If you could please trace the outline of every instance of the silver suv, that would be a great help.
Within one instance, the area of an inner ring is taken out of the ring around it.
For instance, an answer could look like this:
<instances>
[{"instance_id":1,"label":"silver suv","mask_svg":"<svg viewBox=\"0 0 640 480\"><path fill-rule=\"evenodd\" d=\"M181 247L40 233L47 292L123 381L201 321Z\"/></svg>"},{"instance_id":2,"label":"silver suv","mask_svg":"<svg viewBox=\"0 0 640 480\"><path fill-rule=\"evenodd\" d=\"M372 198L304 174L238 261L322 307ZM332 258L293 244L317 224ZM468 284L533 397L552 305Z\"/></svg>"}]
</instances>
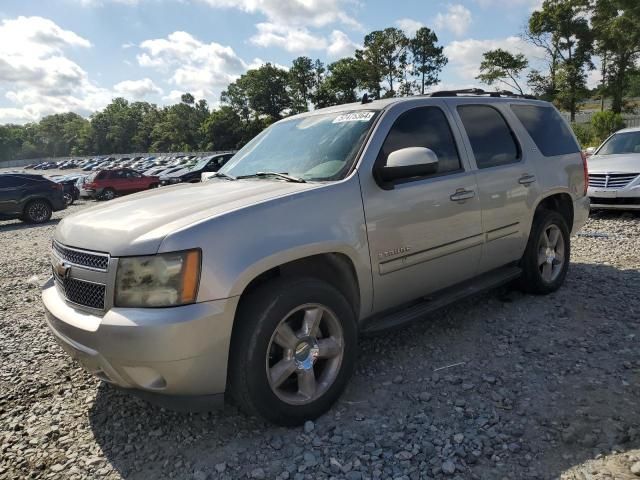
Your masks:
<instances>
[{"instance_id":1,"label":"silver suv","mask_svg":"<svg viewBox=\"0 0 640 480\"><path fill-rule=\"evenodd\" d=\"M326 412L342 392L356 364L358 335L399 326L469 294L516 280L524 290L538 295L553 292L563 284L570 260L570 234L580 229L588 215L585 163L571 130L550 103L520 98L445 92L426 97L393 99L332 107L288 118L272 125L239 151L212 181L194 185L178 185L131 196L73 214L58 224L52 248L53 276L42 293L48 325L64 349L99 378L168 405L207 409L227 393L246 411L282 424L296 424Z\"/></svg>"}]
</instances>

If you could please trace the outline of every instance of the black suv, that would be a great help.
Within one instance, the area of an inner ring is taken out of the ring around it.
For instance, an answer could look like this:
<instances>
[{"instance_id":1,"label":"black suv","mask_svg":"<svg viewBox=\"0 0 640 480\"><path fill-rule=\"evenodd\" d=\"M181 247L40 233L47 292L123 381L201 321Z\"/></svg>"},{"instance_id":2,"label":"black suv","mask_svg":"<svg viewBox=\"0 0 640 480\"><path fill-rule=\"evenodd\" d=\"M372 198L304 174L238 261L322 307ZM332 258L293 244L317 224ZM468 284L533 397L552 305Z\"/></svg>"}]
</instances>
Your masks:
<instances>
[{"instance_id":1,"label":"black suv","mask_svg":"<svg viewBox=\"0 0 640 480\"><path fill-rule=\"evenodd\" d=\"M0 174L0 219L18 219L31 223L44 223L50 219L53 211L62 210L66 208L63 185L51 181L39 175L19 174Z\"/></svg>"},{"instance_id":2,"label":"black suv","mask_svg":"<svg viewBox=\"0 0 640 480\"><path fill-rule=\"evenodd\" d=\"M203 172L217 172L221 167L225 165L227 161L233 157L234 153L225 153L204 157L191 167L185 168L160 177L161 185L168 185L180 183L197 183L201 181L201 176Z\"/></svg>"}]
</instances>

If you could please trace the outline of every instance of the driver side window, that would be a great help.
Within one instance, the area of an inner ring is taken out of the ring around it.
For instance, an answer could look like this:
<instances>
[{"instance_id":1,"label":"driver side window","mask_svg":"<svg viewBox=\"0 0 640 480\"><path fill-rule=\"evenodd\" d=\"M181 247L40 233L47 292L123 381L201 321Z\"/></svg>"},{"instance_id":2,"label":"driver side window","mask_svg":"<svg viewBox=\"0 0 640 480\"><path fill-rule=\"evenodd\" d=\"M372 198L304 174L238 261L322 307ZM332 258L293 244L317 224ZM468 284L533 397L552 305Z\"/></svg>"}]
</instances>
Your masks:
<instances>
[{"instance_id":1,"label":"driver side window","mask_svg":"<svg viewBox=\"0 0 640 480\"><path fill-rule=\"evenodd\" d=\"M401 115L394 123L380 151L376 164L380 166L385 166L389 155L393 152L407 147L422 147L431 149L438 156L438 171L432 176L435 176L462 170L459 156L455 141L448 121L441 109L437 107L423 107L413 109Z\"/></svg>"}]
</instances>

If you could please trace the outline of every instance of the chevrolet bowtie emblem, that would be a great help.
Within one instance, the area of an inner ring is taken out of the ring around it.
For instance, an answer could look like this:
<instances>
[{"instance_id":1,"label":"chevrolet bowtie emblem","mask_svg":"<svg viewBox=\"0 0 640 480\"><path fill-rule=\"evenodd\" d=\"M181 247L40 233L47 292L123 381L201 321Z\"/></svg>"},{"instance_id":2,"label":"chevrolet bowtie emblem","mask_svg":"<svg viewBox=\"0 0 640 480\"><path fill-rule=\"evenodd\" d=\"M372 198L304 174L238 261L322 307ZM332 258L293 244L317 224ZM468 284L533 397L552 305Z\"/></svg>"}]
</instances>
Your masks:
<instances>
[{"instance_id":1,"label":"chevrolet bowtie emblem","mask_svg":"<svg viewBox=\"0 0 640 480\"><path fill-rule=\"evenodd\" d=\"M61 260L60 262L57 262L54 266L55 271L58 277L62 279L67 279L70 273L70 266Z\"/></svg>"}]
</instances>

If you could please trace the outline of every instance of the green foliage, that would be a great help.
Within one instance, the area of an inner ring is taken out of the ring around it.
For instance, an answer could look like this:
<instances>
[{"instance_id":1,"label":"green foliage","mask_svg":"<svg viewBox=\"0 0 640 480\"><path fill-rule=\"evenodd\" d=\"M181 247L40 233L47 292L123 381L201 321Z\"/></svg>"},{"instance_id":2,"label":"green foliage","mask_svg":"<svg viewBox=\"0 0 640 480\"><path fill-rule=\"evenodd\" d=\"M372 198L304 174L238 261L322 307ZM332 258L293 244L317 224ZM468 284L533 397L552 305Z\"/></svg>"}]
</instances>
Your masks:
<instances>
[{"instance_id":1,"label":"green foliage","mask_svg":"<svg viewBox=\"0 0 640 480\"><path fill-rule=\"evenodd\" d=\"M528 68L529 62L523 54L513 54L505 50L499 48L494 50L488 51L483 54L483 59L480 66L480 73L476 78L489 85L497 83L501 83L505 85L521 94L524 93L519 80L522 71Z\"/></svg>"},{"instance_id":2,"label":"green foliage","mask_svg":"<svg viewBox=\"0 0 640 480\"><path fill-rule=\"evenodd\" d=\"M550 76L546 84L552 86L555 96L555 101L558 106L569 111L573 122L577 109L578 100L583 97L586 91L586 70L593 68L591 57L593 50L593 33L590 27L588 18L590 6L590 0L544 0L540 10L534 11L529 20L528 30L527 34L534 44L542 45L547 53L547 59L551 65Z\"/></svg>"},{"instance_id":3,"label":"green foliage","mask_svg":"<svg viewBox=\"0 0 640 480\"><path fill-rule=\"evenodd\" d=\"M610 135L616 131L624 128L625 124L621 115L612 111L603 111L595 113L592 117L591 124L594 134L594 138L599 144Z\"/></svg>"},{"instance_id":4,"label":"green foliage","mask_svg":"<svg viewBox=\"0 0 640 480\"><path fill-rule=\"evenodd\" d=\"M572 123L571 126L577 138L581 148L585 148L598 145L598 143L595 139L594 131L592 125L588 123Z\"/></svg>"}]
</instances>

